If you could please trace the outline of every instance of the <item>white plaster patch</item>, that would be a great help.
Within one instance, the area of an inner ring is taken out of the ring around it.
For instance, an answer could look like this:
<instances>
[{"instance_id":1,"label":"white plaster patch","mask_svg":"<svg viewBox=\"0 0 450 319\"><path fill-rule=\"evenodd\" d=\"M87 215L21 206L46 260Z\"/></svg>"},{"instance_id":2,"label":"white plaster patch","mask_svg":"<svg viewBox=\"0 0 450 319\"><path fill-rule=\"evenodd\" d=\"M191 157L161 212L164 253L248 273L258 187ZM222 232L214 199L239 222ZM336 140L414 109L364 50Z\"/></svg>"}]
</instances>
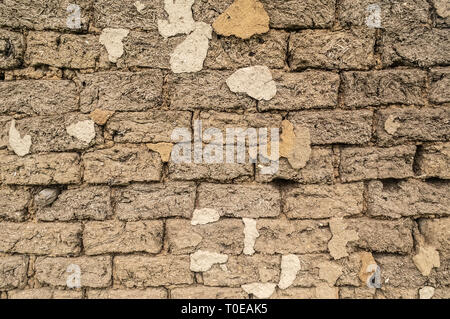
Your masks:
<instances>
[{"instance_id":1,"label":"white plaster patch","mask_svg":"<svg viewBox=\"0 0 450 319\"><path fill-rule=\"evenodd\" d=\"M196 272L204 272L210 270L214 264L222 264L228 262L228 256L224 254L217 253L199 250L190 256L190 270Z\"/></svg>"},{"instance_id":2,"label":"white plaster patch","mask_svg":"<svg viewBox=\"0 0 450 319\"><path fill-rule=\"evenodd\" d=\"M256 227L256 220L254 219L247 218L243 218L244 228L244 249L243 251L245 255L253 255L255 251L254 250L254 245L256 240L259 236L260 235Z\"/></svg>"},{"instance_id":3,"label":"white plaster patch","mask_svg":"<svg viewBox=\"0 0 450 319\"><path fill-rule=\"evenodd\" d=\"M351 241L355 241L359 239L357 232L353 230L347 230L346 225L343 218L332 218L329 223L330 230L333 236L328 243L328 248L331 256L335 259L339 259L348 256L348 251L347 253L346 247L347 243Z\"/></svg>"},{"instance_id":4,"label":"white plaster patch","mask_svg":"<svg viewBox=\"0 0 450 319\"><path fill-rule=\"evenodd\" d=\"M31 146L32 144L30 135L25 135L22 139L19 132L15 127L15 120L12 120L9 132L9 144L13 150L17 155L22 157L23 156L27 155L30 151Z\"/></svg>"},{"instance_id":5,"label":"white plaster patch","mask_svg":"<svg viewBox=\"0 0 450 319\"><path fill-rule=\"evenodd\" d=\"M266 299L270 297L271 297L275 290L276 284L272 283L249 283L251 284L246 284L241 286L243 290L249 294L253 294L255 296L260 299Z\"/></svg>"},{"instance_id":6,"label":"white plaster patch","mask_svg":"<svg viewBox=\"0 0 450 319\"><path fill-rule=\"evenodd\" d=\"M413 257L413 261L420 272L425 276L429 276L433 268L440 268L440 257L438 252L435 247L429 245L419 244L418 249L418 253Z\"/></svg>"},{"instance_id":7,"label":"white plaster patch","mask_svg":"<svg viewBox=\"0 0 450 319\"><path fill-rule=\"evenodd\" d=\"M277 90L275 81L273 81L271 71L265 66L254 66L243 68L238 70L229 77L226 82L231 91L237 93L245 93L251 97L258 100L271 100L276 94Z\"/></svg>"},{"instance_id":8,"label":"white plaster patch","mask_svg":"<svg viewBox=\"0 0 450 319\"><path fill-rule=\"evenodd\" d=\"M220 215L217 210L208 208L203 208L205 209L196 209L193 214L192 220L191 221L191 225L202 225L215 222L219 220L220 219Z\"/></svg>"},{"instance_id":9,"label":"white plaster patch","mask_svg":"<svg viewBox=\"0 0 450 319\"><path fill-rule=\"evenodd\" d=\"M134 5L136 8L138 12L142 14L144 9L145 9L146 5L140 2L141 1L136 1L134 4Z\"/></svg>"},{"instance_id":10,"label":"white plaster patch","mask_svg":"<svg viewBox=\"0 0 450 319\"><path fill-rule=\"evenodd\" d=\"M187 36L185 40L176 47L170 58L170 62L171 68L174 73L197 72L203 70L203 64L209 48L209 40L212 36L212 29L210 25L201 22L196 24L195 30L191 34Z\"/></svg>"},{"instance_id":11,"label":"white plaster patch","mask_svg":"<svg viewBox=\"0 0 450 319\"><path fill-rule=\"evenodd\" d=\"M292 285L296 277L298 272L301 268L300 262L298 257L297 256L293 254L288 254L290 255L283 255L281 261L281 269L280 280L278 285L281 289L285 289Z\"/></svg>"},{"instance_id":12,"label":"white plaster patch","mask_svg":"<svg viewBox=\"0 0 450 319\"><path fill-rule=\"evenodd\" d=\"M102 45L104 45L108 53L109 61L116 64L117 61L124 53L122 40L129 34L129 30L125 29L120 29L106 28L103 29L99 40Z\"/></svg>"},{"instance_id":13,"label":"white plaster patch","mask_svg":"<svg viewBox=\"0 0 450 319\"><path fill-rule=\"evenodd\" d=\"M434 287L426 286L419 290L419 295L420 299L430 299L434 296L435 290L435 288Z\"/></svg>"},{"instance_id":14,"label":"white plaster patch","mask_svg":"<svg viewBox=\"0 0 450 319\"><path fill-rule=\"evenodd\" d=\"M394 115L390 115L386 120L384 126L385 131L389 134L392 135L394 135L400 126L400 123L396 122L395 123L396 118Z\"/></svg>"},{"instance_id":15,"label":"white plaster patch","mask_svg":"<svg viewBox=\"0 0 450 319\"><path fill-rule=\"evenodd\" d=\"M74 137L87 144L88 144L94 139L96 134L95 131L95 125L93 121L91 120L83 120L85 121L80 121L67 127L66 130L69 135Z\"/></svg>"},{"instance_id":16,"label":"white plaster patch","mask_svg":"<svg viewBox=\"0 0 450 319\"><path fill-rule=\"evenodd\" d=\"M158 20L158 28L159 32L162 36L166 38L174 36L178 34L189 34L195 27L195 22L192 16L192 10L191 8L195 0L164 0L164 8L168 15L169 15L168 20Z\"/></svg>"}]
</instances>

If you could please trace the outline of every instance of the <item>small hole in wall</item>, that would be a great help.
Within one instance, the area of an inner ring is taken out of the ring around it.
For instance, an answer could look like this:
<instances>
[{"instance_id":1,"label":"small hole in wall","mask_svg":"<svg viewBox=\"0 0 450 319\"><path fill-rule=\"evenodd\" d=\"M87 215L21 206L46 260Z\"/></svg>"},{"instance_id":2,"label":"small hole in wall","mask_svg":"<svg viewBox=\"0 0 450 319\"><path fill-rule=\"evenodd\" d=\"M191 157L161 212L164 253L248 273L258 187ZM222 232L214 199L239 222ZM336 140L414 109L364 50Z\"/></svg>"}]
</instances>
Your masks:
<instances>
[{"instance_id":1,"label":"small hole in wall","mask_svg":"<svg viewBox=\"0 0 450 319\"><path fill-rule=\"evenodd\" d=\"M5 79L5 74L4 73L0 73L0 81L4 81Z\"/></svg>"},{"instance_id":2,"label":"small hole in wall","mask_svg":"<svg viewBox=\"0 0 450 319\"><path fill-rule=\"evenodd\" d=\"M248 56L249 55L251 57L255 56L255 52L249 52Z\"/></svg>"}]
</instances>

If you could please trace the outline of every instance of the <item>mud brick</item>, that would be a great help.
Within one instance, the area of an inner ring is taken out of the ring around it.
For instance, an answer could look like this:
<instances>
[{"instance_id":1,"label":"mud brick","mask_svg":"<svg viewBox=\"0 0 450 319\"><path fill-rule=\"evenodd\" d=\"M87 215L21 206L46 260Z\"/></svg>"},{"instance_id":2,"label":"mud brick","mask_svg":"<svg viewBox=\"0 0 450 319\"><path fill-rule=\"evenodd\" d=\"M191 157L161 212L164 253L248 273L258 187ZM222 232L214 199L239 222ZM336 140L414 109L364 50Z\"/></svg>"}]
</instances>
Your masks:
<instances>
[{"instance_id":1,"label":"mud brick","mask_svg":"<svg viewBox=\"0 0 450 319\"><path fill-rule=\"evenodd\" d=\"M25 48L25 42L21 33L4 30L0 30L0 69L9 69L19 67L23 60ZM1 12L0 10L0 22L1 20Z\"/></svg>"},{"instance_id":2,"label":"mud brick","mask_svg":"<svg viewBox=\"0 0 450 319\"><path fill-rule=\"evenodd\" d=\"M27 214L27 208L31 197L29 189L17 188L13 188L6 186L2 186L4 187L0 187L0 218L13 221L22 221L26 218Z\"/></svg>"},{"instance_id":3,"label":"mud brick","mask_svg":"<svg viewBox=\"0 0 450 319\"><path fill-rule=\"evenodd\" d=\"M450 67L435 68L431 70L431 77L430 98L431 102L436 103L441 103L450 102L450 89L449 91L450 83Z\"/></svg>"},{"instance_id":4,"label":"mud brick","mask_svg":"<svg viewBox=\"0 0 450 319\"><path fill-rule=\"evenodd\" d=\"M22 288L26 285L27 277L28 259L23 256L2 256L0 259L0 290L10 290L16 288Z\"/></svg>"}]
</instances>

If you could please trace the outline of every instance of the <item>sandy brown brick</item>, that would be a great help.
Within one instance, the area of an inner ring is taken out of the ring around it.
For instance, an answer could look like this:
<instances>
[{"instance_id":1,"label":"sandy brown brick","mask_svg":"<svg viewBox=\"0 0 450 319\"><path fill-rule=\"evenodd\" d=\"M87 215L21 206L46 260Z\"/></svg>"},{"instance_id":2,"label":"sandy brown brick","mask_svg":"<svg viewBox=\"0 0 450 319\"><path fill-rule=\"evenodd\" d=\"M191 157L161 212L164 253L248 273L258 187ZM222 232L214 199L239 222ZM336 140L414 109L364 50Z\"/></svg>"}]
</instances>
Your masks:
<instances>
[{"instance_id":1,"label":"sandy brown brick","mask_svg":"<svg viewBox=\"0 0 450 319\"><path fill-rule=\"evenodd\" d=\"M0 259L0 289L4 291L5 290L10 290L16 288L22 288L26 285L27 279L27 275L28 261L26 257L20 256L2 256Z\"/></svg>"},{"instance_id":2,"label":"sandy brown brick","mask_svg":"<svg viewBox=\"0 0 450 319\"><path fill-rule=\"evenodd\" d=\"M291 254L318 253L327 251L327 243L331 238L331 234L324 224L318 221L312 221L308 220L304 221L284 220L260 219L257 222L257 229L260 235L256 240L254 248L256 252L267 254Z\"/></svg>"},{"instance_id":3,"label":"sandy brown brick","mask_svg":"<svg viewBox=\"0 0 450 319\"><path fill-rule=\"evenodd\" d=\"M294 110L322 108L331 108L337 105L339 84L340 82L338 74L330 72L316 71L311 70L303 72L295 73L290 73L278 71L273 71L273 78L277 85L277 93L275 97L269 101L262 100L258 104L258 108L263 111L270 110L282 110L289 111Z\"/></svg>"},{"instance_id":4,"label":"sandy brown brick","mask_svg":"<svg viewBox=\"0 0 450 319\"><path fill-rule=\"evenodd\" d=\"M450 192L450 184L439 181L433 181L425 182L418 180L411 179L402 181L371 181L368 185L368 214L371 216L380 216L392 218L428 216L446 216L450 215L449 206L450 208L450 199L448 195Z\"/></svg>"},{"instance_id":5,"label":"sandy brown brick","mask_svg":"<svg viewBox=\"0 0 450 319\"><path fill-rule=\"evenodd\" d=\"M379 111L378 116L376 130L379 145L386 146L399 144L411 141L416 142L424 142L445 141L450 139L450 106L437 108L416 108L412 107L404 108L391 108Z\"/></svg>"},{"instance_id":6,"label":"sandy brown brick","mask_svg":"<svg viewBox=\"0 0 450 319\"><path fill-rule=\"evenodd\" d=\"M298 185L287 187L282 191L283 205L283 211L288 218L299 219L317 219L358 215L362 213L363 207L363 197L364 187L363 183L352 183L348 184L320 185Z\"/></svg>"},{"instance_id":7,"label":"sandy brown brick","mask_svg":"<svg viewBox=\"0 0 450 319\"><path fill-rule=\"evenodd\" d=\"M91 289L87 291L87 298L90 299L167 299L167 291L163 288L149 288L145 289L110 289L104 290L94 289L96 290Z\"/></svg>"},{"instance_id":8,"label":"sandy brown brick","mask_svg":"<svg viewBox=\"0 0 450 319\"><path fill-rule=\"evenodd\" d=\"M6 30L0 30L0 69L9 69L17 67L22 63L24 55L25 45L23 36L19 33ZM1 15L0 18L1 21Z\"/></svg>"},{"instance_id":9,"label":"sandy brown brick","mask_svg":"<svg viewBox=\"0 0 450 319\"><path fill-rule=\"evenodd\" d=\"M13 290L8 292L8 299L83 299L83 292L80 290L64 290L54 289L47 287L41 287L43 288L38 288L22 290Z\"/></svg>"},{"instance_id":10,"label":"sandy brown brick","mask_svg":"<svg viewBox=\"0 0 450 319\"><path fill-rule=\"evenodd\" d=\"M202 183L198 188L197 207L199 209L207 208L217 210L221 216L240 217L254 218L263 217L277 217L280 213L280 193L278 189L271 185L246 184L242 185Z\"/></svg>"},{"instance_id":11,"label":"sandy brown brick","mask_svg":"<svg viewBox=\"0 0 450 319\"><path fill-rule=\"evenodd\" d=\"M190 270L190 260L189 256L170 256L163 256L151 257L143 256L116 256L114 259L114 282L128 288L138 288L160 286L164 285L193 284L193 274Z\"/></svg>"},{"instance_id":12,"label":"sandy brown brick","mask_svg":"<svg viewBox=\"0 0 450 319\"><path fill-rule=\"evenodd\" d=\"M374 299L375 294L375 290L367 287L341 287L339 290L340 299Z\"/></svg>"},{"instance_id":13,"label":"sandy brown brick","mask_svg":"<svg viewBox=\"0 0 450 319\"><path fill-rule=\"evenodd\" d=\"M430 94L429 92L431 102L436 103L441 103L450 102L450 89L449 91L450 83L450 67L435 68L431 70L431 81Z\"/></svg>"},{"instance_id":14,"label":"sandy brown brick","mask_svg":"<svg viewBox=\"0 0 450 319\"><path fill-rule=\"evenodd\" d=\"M81 275L80 279L81 283L81 287L99 288L108 287L111 283L112 276L111 257L107 256L91 257L84 257L71 258L63 257L37 257L35 264L35 274L36 278L40 283L52 286L65 287L67 286L67 281L73 272L69 267L71 265L79 266Z\"/></svg>"},{"instance_id":15,"label":"sandy brown brick","mask_svg":"<svg viewBox=\"0 0 450 319\"><path fill-rule=\"evenodd\" d=\"M157 253L162 249L163 231L163 221L122 222L109 221L103 222L90 222L86 224L83 233L83 244L86 255L93 255L113 253L127 253L138 252Z\"/></svg>"},{"instance_id":16,"label":"sandy brown brick","mask_svg":"<svg viewBox=\"0 0 450 319\"><path fill-rule=\"evenodd\" d=\"M162 165L160 157L157 153L150 152L146 146L142 145L120 144L108 149L100 150L89 153L83 155L84 170L84 180L89 183L94 184L126 184L130 182L159 181L161 175Z\"/></svg>"},{"instance_id":17,"label":"sandy brown brick","mask_svg":"<svg viewBox=\"0 0 450 319\"><path fill-rule=\"evenodd\" d=\"M77 88L71 81L61 80L18 80L20 81L8 82L0 81L0 113L23 113L29 115L54 115L77 111L79 98Z\"/></svg>"},{"instance_id":18,"label":"sandy brown brick","mask_svg":"<svg viewBox=\"0 0 450 319\"><path fill-rule=\"evenodd\" d=\"M72 153L50 153L46 154L37 154L21 158L15 155L4 155L0 156L0 181L5 184L32 185L72 184L80 182L80 159L78 154Z\"/></svg>"},{"instance_id":19,"label":"sandy brown brick","mask_svg":"<svg viewBox=\"0 0 450 319\"><path fill-rule=\"evenodd\" d=\"M27 214L27 208L29 203L31 199L30 191L26 189L18 188L13 188L5 186L0 188L0 218L13 221L22 221L26 218Z\"/></svg>"},{"instance_id":20,"label":"sandy brown brick","mask_svg":"<svg viewBox=\"0 0 450 319\"><path fill-rule=\"evenodd\" d=\"M109 187L103 186L89 186L87 187L64 190L53 203L49 206L38 207L36 213L38 219L44 221L61 221L84 220L103 220L112 214L110 194L110 190Z\"/></svg>"},{"instance_id":21,"label":"sandy brown brick","mask_svg":"<svg viewBox=\"0 0 450 319\"><path fill-rule=\"evenodd\" d=\"M60 34L53 32L29 32L27 39L27 48L25 56L25 62L30 65L34 66L41 65L48 65L61 68L82 69L94 68L100 56L102 50L105 50L99 41L99 37L94 35Z\"/></svg>"},{"instance_id":22,"label":"sandy brown brick","mask_svg":"<svg viewBox=\"0 0 450 319\"><path fill-rule=\"evenodd\" d=\"M247 293L240 288L217 287L197 286L187 287L175 288L171 290L171 299L247 299L248 297Z\"/></svg>"},{"instance_id":23,"label":"sandy brown brick","mask_svg":"<svg viewBox=\"0 0 450 319\"><path fill-rule=\"evenodd\" d=\"M426 83L426 72L420 70L406 69L404 70L386 70L362 72L345 72L342 76L342 88L344 104L349 107L360 107L375 106L391 104L420 105L424 105L424 91Z\"/></svg>"},{"instance_id":24,"label":"sandy brown brick","mask_svg":"<svg viewBox=\"0 0 450 319\"><path fill-rule=\"evenodd\" d=\"M4 239L0 243L0 252L45 255L71 255L78 254L81 249L81 225L77 224L51 223L8 223L4 222L0 224L0 237Z\"/></svg>"},{"instance_id":25,"label":"sandy brown brick","mask_svg":"<svg viewBox=\"0 0 450 319\"><path fill-rule=\"evenodd\" d=\"M252 256L230 256L226 264L226 268L215 265L208 271L204 272L203 275L204 285L209 286L234 287L240 287L241 285L256 282L269 282L278 283L280 274L280 256L270 256L257 254Z\"/></svg>"},{"instance_id":26,"label":"sandy brown brick","mask_svg":"<svg viewBox=\"0 0 450 319\"><path fill-rule=\"evenodd\" d=\"M450 258L450 236L449 238L450 230L450 217L434 219L421 219L418 223L421 234L425 237L426 243L431 245L441 252L442 256L446 259Z\"/></svg>"},{"instance_id":27,"label":"sandy brown brick","mask_svg":"<svg viewBox=\"0 0 450 319\"><path fill-rule=\"evenodd\" d=\"M414 176L413 167L412 169L416 148L415 146L395 146L397 147L385 148L367 147L361 148L351 147L345 148L341 150L340 175L342 181L346 182L371 179L404 178Z\"/></svg>"},{"instance_id":28,"label":"sandy brown brick","mask_svg":"<svg viewBox=\"0 0 450 319\"><path fill-rule=\"evenodd\" d=\"M166 224L166 236L170 253L176 255L193 253L198 250L202 250L226 254L237 255L241 254L244 246L244 225L241 219L223 219L216 222L203 225L191 225L191 220L185 220L177 219L175 220L168 220Z\"/></svg>"},{"instance_id":29,"label":"sandy brown brick","mask_svg":"<svg viewBox=\"0 0 450 319\"><path fill-rule=\"evenodd\" d=\"M289 42L289 65L292 70L299 70L309 68L341 69L346 70L351 69L366 70L373 66L375 62L373 51L375 42L374 31L365 29L356 28L348 31L310 30L305 30L291 35Z\"/></svg>"},{"instance_id":30,"label":"sandy brown brick","mask_svg":"<svg viewBox=\"0 0 450 319\"><path fill-rule=\"evenodd\" d=\"M354 111L339 111L324 111L304 112L290 113L289 120L297 127L304 127L309 129L311 137L311 144L316 145L337 144L364 144L368 142L371 136L373 112L368 110Z\"/></svg>"},{"instance_id":31,"label":"sandy brown brick","mask_svg":"<svg viewBox=\"0 0 450 319\"><path fill-rule=\"evenodd\" d=\"M421 275L419 271L413 262L411 257L409 256L382 255L378 256L374 255L375 259L381 270L381 282L383 283L384 289L401 288L407 288L412 287L416 288L425 286L427 278ZM389 278L388 282L386 284L386 278Z\"/></svg>"}]
</instances>

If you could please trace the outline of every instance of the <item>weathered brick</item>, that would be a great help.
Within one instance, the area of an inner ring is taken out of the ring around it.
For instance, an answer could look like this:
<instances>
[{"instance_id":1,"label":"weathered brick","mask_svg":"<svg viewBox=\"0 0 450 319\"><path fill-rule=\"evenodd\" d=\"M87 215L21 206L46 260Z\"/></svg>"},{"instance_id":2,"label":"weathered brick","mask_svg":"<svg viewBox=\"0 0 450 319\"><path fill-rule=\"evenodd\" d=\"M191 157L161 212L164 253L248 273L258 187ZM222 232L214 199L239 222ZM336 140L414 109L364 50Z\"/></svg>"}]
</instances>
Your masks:
<instances>
[{"instance_id":1,"label":"weathered brick","mask_svg":"<svg viewBox=\"0 0 450 319\"><path fill-rule=\"evenodd\" d=\"M337 105L339 84L340 82L338 74L330 72L317 71L313 70L296 73L290 73L279 71L273 71L273 78L277 86L277 93L275 97L268 101L263 100L258 103L258 108L263 111L272 110L281 110L286 111L317 108L331 108Z\"/></svg>"},{"instance_id":2,"label":"weathered brick","mask_svg":"<svg viewBox=\"0 0 450 319\"><path fill-rule=\"evenodd\" d=\"M403 70L386 70L363 72L344 72L342 76L342 85L343 99L346 106L351 107L358 107L377 106L391 104L420 105L424 105L424 91L426 84L426 72L420 70L407 69Z\"/></svg>"},{"instance_id":3,"label":"weathered brick","mask_svg":"<svg viewBox=\"0 0 450 319\"><path fill-rule=\"evenodd\" d=\"M150 257L144 256L118 256L114 258L114 278L115 282L128 288L139 288L156 286L182 284L193 284L193 274L190 270L190 260L189 256L172 256L167 256Z\"/></svg>"},{"instance_id":4,"label":"weathered brick","mask_svg":"<svg viewBox=\"0 0 450 319\"><path fill-rule=\"evenodd\" d=\"M87 298L90 299L167 299L167 291L162 288L148 288L146 289L117 289L97 290L99 289L91 290L91 289L87 291Z\"/></svg>"},{"instance_id":5,"label":"weathered brick","mask_svg":"<svg viewBox=\"0 0 450 319\"><path fill-rule=\"evenodd\" d=\"M22 290L13 290L8 292L8 299L83 299L83 293L80 289L79 291L73 290L64 290L54 289L47 287L41 287L43 288L38 288Z\"/></svg>"},{"instance_id":6,"label":"weathered brick","mask_svg":"<svg viewBox=\"0 0 450 319\"><path fill-rule=\"evenodd\" d=\"M0 81L0 113L23 113L29 115L53 115L71 112L78 110L78 103L79 99L77 89L73 82L64 80L57 81L53 80L18 80L20 81L7 82Z\"/></svg>"},{"instance_id":7,"label":"weathered brick","mask_svg":"<svg viewBox=\"0 0 450 319\"><path fill-rule=\"evenodd\" d=\"M39 220L46 221L61 221L84 220L103 220L112 215L110 193L109 187L99 186L89 186L87 187L64 190L53 203L49 206L38 207L36 211L36 215Z\"/></svg>"},{"instance_id":8,"label":"weathered brick","mask_svg":"<svg viewBox=\"0 0 450 319\"><path fill-rule=\"evenodd\" d=\"M51 223L5 223L0 223L0 237L3 238L0 244L0 252L45 255L72 255L77 254L81 251L80 239L82 230L81 225L77 224Z\"/></svg>"},{"instance_id":9,"label":"weathered brick","mask_svg":"<svg viewBox=\"0 0 450 319\"><path fill-rule=\"evenodd\" d=\"M83 236L83 244L86 255L93 255L113 253L125 253L138 252L157 253L162 249L163 221L157 221L123 222L111 221L105 222L90 222L85 225Z\"/></svg>"},{"instance_id":10,"label":"weathered brick","mask_svg":"<svg viewBox=\"0 0 450 319\"><path fill-rule=\"evenodd\" d=\"M450 102L450 89L449 91L450 83L450 67L435 68L431 70L431 75L430 98L431 102L436 103L441 103Z\"/></svg>"},{"instance_id":11,"label":"weathered brick","mask_svg":"<svg viewBox=\"0 0 450 319\"><path fill-rule=\"evenodd\" d=\"M0 150L3 149L7 148L9 144L9 134L10 124L13 117L7 116L0 116Z\"/></svg>"},{"instance_id":12,"label":"weathered brick","mask_svg":"<svg viewBox=\"0 0 450 319\"><path fill-rule=\"evenodd\" d=\"M23 221L26 217L28 204L31 198L30 192L26 189L16 188L11 188L6 186L4 187L0 187L0 218L13 221Z\"/></svg>"},{"instance_id":13,"label":"weathered brick","mask_svg":"<svg viewBox=\"0 0 450 319\"><path fill-rule=\"evenodd\" d=\"M254 248L256 252L268 254L291 254L318 253L328 251L327 244L331 238L331 234L324 224L318 221L279 220L265 219L259 219L257 222L257 229L260 235L256 240Z\"/></svg>"},{"instance_id":14,"label":"weathered brick","mask_svg":"<svg viewBox=\"0 0 450 319\"><path fill-rule=\"evenodd\" d=\"M278 283L280 274L280 256L271 256L261 255L257 255L249 256L230 256L226 264L226 268L219 265L214 265L210 270L203 273L204 286L238 287L244 284L256 282L269 282Z\"/></svg>"},{"instance_id":15,"label":"weathered brick","mask_svg":"<svg viewBox=\"0 0 450 319\"><path fill-rule=\"evenodd\" d=\"M22 288L26 285L27 279L27 275L28 261L26 257L20 256L2 256L0 259L0 290L10 290L16 288Z\"/></svg>"},{"instance_id":16,"label":"weathered brick","mask_svg":"<svg viewBox=\"0 0 450 319\"><path fill-rule=\"evenodd\" d=\"M152 111L150 112L129 112L117 113L111 117L105 129L114 137L114 141L120 143L157 143L164 142L168 143L172 142L171 135L175 128L185 128L190 129L191 125L191 112L161 111Z\"/></svg>"},{"instance_id":17,"label":"weathered brick","mask_svg":"<svg viewBox=\"0 0 450 319\"><path fill-rule=\"evenodd\" d=\"M414 176L413 168L413 164L416 148L415 146L395 146L397 147L386 148L366 147L362 148L350 147L341 149L340 176L342 181L346 182L371 179L404 178Z\"/></svg>"},{"instance_id":18,"label":"weathered brick","mask_svg":"<svg viewBox=\"0 0 450 319\"><path fill-rule=\"evenodd\" d=\"M19 67L23 60L25 47L24 39L21 33L4 30L0 30L0 69L9 69ZM1 11L0 13L0 22L1 20Z\"/></svg>"},{"instance_id":19,"label":"weathered brick","mask_svg":"<svg viewBox=\"0 0 450 319\"><path fill-rule=\"evenodd\" d=\"M83 161L85 169L84 174L84 180L89 183L94 184L126 184L130 182L159 181L161 175L162 163L159 155L154 152L150 152L146 146L141 145L121 144L108 149L100 150L89 153L83 154Z\"/></svg>"},{"instance_id":20,"label":"weathered brick","mask_svg":"<svg viewBox=\"0 0 450 319\"><path fill-rule=\"evenodd\" d=\"M40 154L28 156L23 158L13 155L4 155L0 156L0 181L5 184L34 185L68 184L79 183L81 178L80 173L79 155L74 153L50 153L46 154Z\"/></svg>"},{"instance_id":21,"label":"weathered brick","mask_svg":"<svg viewBox=\"0 0 450 319\"><path fill-rule=\"evenodd\" d=\"M379 111L376 132L379 144L383 146L394 145L404 143L409 141L420 142L424 142L445 141L450 139L450 107L432 108L416 108L411 107L407 108L391 108Z\"/></svg>"},{"instance_id":22,"label":"weathered brick","mask_svg":"<svg viewBox=\"0 0 450 319\"><path fill-rule=\"evenodd\" d=\"M425 237L426 243L431 245L440 251L442 255L440 255L446 259L450 258L450 236L449 238L450 230L450 219L448 216L447 218L431 219L423 219L419 220L419 227L421 234ZM447 207L448 210L448 204Z\"/></svg>"},{"instance_id":23,"label":"weathered brick","mask_svg":"<svg viewBox=\"0 0 450 319\"><path fill-rule=\"evenodd\" d=\"M111 257L107 256L89 257L82 256L84 257L71 258L63 257L37 257L35 264L35 277L40 283L55 286L63 287L67 286L67 281L73 273L67 268L71 265L75 265L79 267L81 276L80 279L82 287L98 288L107 287L111 284L112 271L111 262Z\"/></svg>"},{"instance_id":24,"label":"weathered brick","mask_svg":"<svg viewBox=\"0 0 450 319\"><path fill-rule=\"evenodd\" d=\"M308 128L311 136L311 144L315 145L338 144L365 144L370 140L371 136L373 112L368 110L354 111L325 111L303 112L291 113L288 118L295 126Z\"/></svg>"},{"instance_id":25,"label":"weathered brick","mask_svg":"<svg viewBox=\"0 0 450 319\"><path fill-rule=\"evenodd\" d=\"M221 216L240 217L256 218L261 217L277 217L280 213L280 193L278 189L271 185L262 185L250 184L244 185L222 184L215 184L203 183L198 187L197 208L200 209L207 208L217 210Z\"/></svg>"},{"instance_id":26,"label":"weathered brick","mask_svg":"<svg viewBox=\"0 0 450 319\"><path fill-rule=\"evenodd\" d=\"M373 54L375 41L374 31L360 28L356 28L348 31L310 30L305 30L291 35L289 42L289 66L294 70L299 70L309 68L343 69L346 70L351 69L366 70L375 65L374 52Z\"/></svg>"},{"instance_id":27,"label":"weathered brick","mask_svg":"<svg viewBox=\"0 0 450 319\"><path fill-rule=\"evenodd\" d=\"M366 287L341 287L339 291L340 299L374 299L375 293L374 289L373 289Z\"/></svg>"},{"instance_id":28,"label":"weathered brick","mask_svg":"<svg viewBox=\"0 0 450 319\"><path fill-rule=\"evenodd\" d=\"M187 287L175 288L171 290L171 299L248 299L247 293L240 288L217 287L197 286Z\"/></svg>"},{"instance_id":29,"label":"weathered brick","mask_svg":"<svg viewBox=\"0 0 450 319\"><path fill-rule=\"evenodd\" d=\"M363 197L364 187L363 183L353 183L349 184L319 185L300 185L290 186L282 191L283 205L283 211L288 218L299 219L317 219L358 215L362 213L363 209Z\"/></svg>"},{"instance_id":30,"label":"weathered brick","mask_svg":"<svg viewBox=\"0 0 450 319\"><path fill-rule=\"evenodd\" d=\"M441 216L450 215L449 206L450 208L450 199L448 195L450 192L450 184L443 182L423 182L419 180L410 179L403 181L371 181L368 186L368 214L371 216L381 216L393 218L407 217L432 216Z\"/></svg>"},{"instance_id":31,"label":"weathered brick","mask_svg":"<svg viewBox=\"0 0 450 319\"><path fill-rule=\"evenodd\" d=\"M213 223L202 225L191 225L190 220L168 220L166 226L166 234L170 253L176 255L193 253L198 250L218 252L224 254L228 254L237 255L241 254L244 246L244 225L241 219L223 219Z\"/></svg>"},{"instance_id":32,"label":"weathered brick","mask_svg":"<svg viewBox=\"0 0 450 319\"><path fill-rule=\"evenodd\" d=\"M397 288L412 288L423 287L428 279L424 276L422 276L417 268L414 264L410 256L381 255L374 257L381 270L381 281L383 284L384 289ZM385 281L389 278L388 282Z\"/></svg>"}]
</instances>

